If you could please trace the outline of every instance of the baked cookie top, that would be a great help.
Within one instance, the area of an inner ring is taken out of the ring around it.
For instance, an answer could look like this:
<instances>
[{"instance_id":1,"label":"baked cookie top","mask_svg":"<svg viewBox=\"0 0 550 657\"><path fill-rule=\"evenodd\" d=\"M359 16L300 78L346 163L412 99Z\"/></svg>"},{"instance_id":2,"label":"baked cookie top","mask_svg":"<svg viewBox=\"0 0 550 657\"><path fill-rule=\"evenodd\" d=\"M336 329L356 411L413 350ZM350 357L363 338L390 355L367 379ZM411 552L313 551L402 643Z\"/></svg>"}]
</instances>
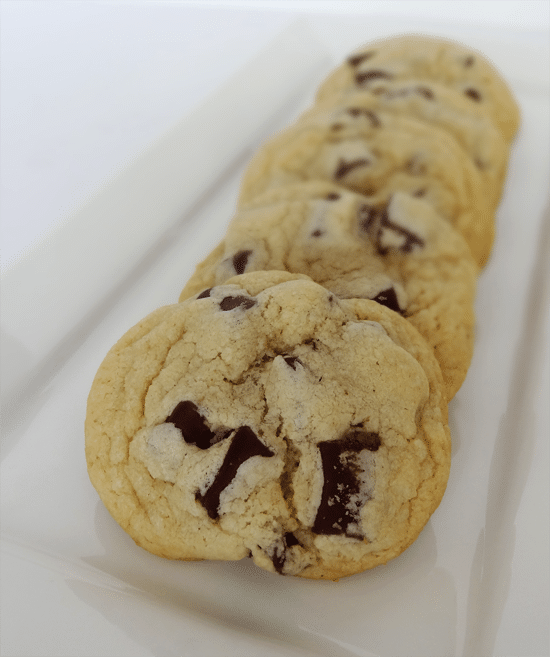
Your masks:
<instances>
[{"instance_id":1,"label":"baked cookie top","mask_svg":"<svg viewBox=\"0 0 550 657\"><path fill-rule=\"evenodd\" d=\"M379 111L416 119L438 127L448 132L466 152L485 183L485 191L490 197L494 208L499 204L509 156L509 145L486 113L454 89L429 80L416 80L394 81L385 80L364 91L353 91L331 95L302 114L299 121L307 121L311 115L314 120L320 111L332 111L334 124L338 125L339 118L343 116L349 121L348 115L359 117L362 113L375 122Z\"/></svg>"},{"instance_id":2,"label":"baked cookie top","mask_svg":"<svg viewBox=\"0 0 550 657\"><path fill-rule=\"evenodd\" d=\"M279 270L306 274L341 298L367 298L378 302L405 316L433 348L442 370L448 399L453 397L465 379L473 352L474 334L474 301L478 268L463 237L441 218L427 202L398 192L389 201L370 199L326 182L313 181L272 190L258 197L234 216L223 241L198 267L180 295L180 301L196 294L205 288L220 284L236 274L262 270Z\"/></svg>"},{"instance_id":3,"label":"baked cookie top","mask_svg":"<svg viewBox=\"0 0 550 657\"><path fill-rule=\"evenodd\" d=\"M89 396L86 423L86 453L90 478L112 515L139 545L158 555L178 559L239 559L250 555L258 566L273 572L312 578L336 579L385 563L413 542L441 500L449 473L450 441L441 374L430 348L408 321L371 300L342 300L306 277L280 272L255 272L234 278L185 302L159 309L134 326L111 350L98 370Z\"/></svg>"},{"instance_id":4,"label":"baked cookie top","mask_svg":"<svg viewBox=\"0 0 550 657\"><path fill-rule=\"evenodd\" d=\"M469 46L447 39L422 35L401 35L370 42L354 51L341 66L335 69L319 88L317 98L322 100L335 94L361 89L375 90L388 82L412 79L435 81L452 88L473 104L487 112L506 140L510 142L518 129L520 114L517 103L510 89L494 65L482 54Z\"/></svg>"},{"instance_id":5,"label":"baked cookie top","mask_svg":"<svg viewBox=\"0 0 550 657\"><path fill-rule=\"evenodd\" d=\"M420 121L379 111L373 116L363 113L355 115L340 109L336 114L330 110L308 115L308 121L299 121L265 143L252 158L243 175L239 201L242 206L269 189L314 179L333 182L367 196L382 195L389 199L394 192L401 191L426 199L437 211L463 234L480 266L486 263L494 237L494 213L479 172L465 152L446 131Z\"/></svg>"}]
</instances>

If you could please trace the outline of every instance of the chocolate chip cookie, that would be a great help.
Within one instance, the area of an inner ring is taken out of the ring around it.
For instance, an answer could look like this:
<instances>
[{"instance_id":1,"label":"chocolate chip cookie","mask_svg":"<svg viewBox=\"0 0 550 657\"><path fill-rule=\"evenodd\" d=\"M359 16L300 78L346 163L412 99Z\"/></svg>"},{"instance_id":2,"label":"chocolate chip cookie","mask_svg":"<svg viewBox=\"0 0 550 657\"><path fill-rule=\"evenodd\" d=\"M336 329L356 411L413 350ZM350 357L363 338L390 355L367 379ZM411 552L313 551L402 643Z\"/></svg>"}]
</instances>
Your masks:
<instances>
[{"instance_id":1,"label":"chocolate chip cookie","mask_svg":"<svg viewBox=\"0 0 550 657\"><path fill-rule=\"evenodd\" d=\"M280 272L256 272L235 277L184 302L159 309L138 323L112 348L99 369L90 392L86 420L86 454L90 478L111 514L139 545L159 556L185 560L206 559L233 560L249 557L267 571L318 579L336 579L382 564L401 553L416 538L442 499L449 471L450 441L441 373L431 350L409 322L376 302L360 299L342 300L307 277Z\"/></svg>"}]
</instances>

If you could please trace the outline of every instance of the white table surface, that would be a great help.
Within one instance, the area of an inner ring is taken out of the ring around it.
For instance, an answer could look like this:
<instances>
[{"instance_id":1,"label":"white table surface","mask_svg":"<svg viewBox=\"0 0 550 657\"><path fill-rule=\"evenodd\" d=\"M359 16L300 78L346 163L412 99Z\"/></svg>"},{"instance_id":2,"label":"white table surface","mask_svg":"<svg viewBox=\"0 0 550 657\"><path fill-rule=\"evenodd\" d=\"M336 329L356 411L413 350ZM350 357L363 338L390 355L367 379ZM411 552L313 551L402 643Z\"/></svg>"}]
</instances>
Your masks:
<instances>
[{"instance_id":1,"label":"white table surface","mask_svg":"<svg viewBox=\"0 0 550 657\"><path fill-rule=\"evenodd\" d=\"M465 34L473 39L503 36L514 47L546 52L550 25L550 4L546 2L1 2L0 195L3 290L9 293L18 271L32 272L32 264L111 184L303 15L321 42L327 42L338 55L356 25L391 24L394 21L434 33ZM133 290L65 364L54 381L43 378L31 414L21 397L19 426L9 430L20 442L10 442L2 454L5 484L1 510L9 535L2 553L2 655L392 655L381 643L348 643L324 635L318 626L315 642L302 646L298 637L285 643L275 629L269 640L229 618L209 618L204 610L192 619L182 617L174 597L161 591L152 595L147 581L110 569L109 561L98 556L79 559L62 544L71 545L70 524L64 526L67 536L48 537L48 548L29 537L47 535L47 518L31 515L29 498L39 492L44 473L38 462L31 465L31 485L22 500L19 489L10 496L9 482L21 487L23 456L35 449L38 454L42 435L62 431L59 404L51 400L61 389L73 395L75 403L86 392L87 378L77 379L77 364L87 367L111 344L113 333L151 309L154 299L165 304L179 285L170 280L176 265L152 268L155 281ZM499 394L511 400L514 394L528 402L501 418L492 461L478 464L484 482L489 482L486 522L464 570L469 576L467 618L462 618L460 594L454 603L458 624L466 627L465 637L448 642L447 654L485 657L485 655L548 655L548 400L550 396L547 304L538 313L538 300L527 299L525 312L537 319L528 332L516 330L522 338L531 337L541 349L535 356L520 345L509 365L511 382ZM484 420L476 412L476 389L467 385L455 405L455 418L467 418L457 427L458 445L468 444L463 434ZM444 587L446 571L439 567L424 573L429 580L415 580L413 550L403 586L417 585L419 594L429 597L433 578L433 596L453 589ZM116 541L131 550L114 530L98 542L92 519L74 521L75 532L89 532L90 551L105 546L108 554ZM502 268L504 257L492 262L482 282L479 303L487 313L495 286L501 292L498 266ZM528 455L503 456L502 448L513 447L515 436L506 434L506 420L526 429ZM494 382L482 369L490 367L499 378L499 357L478 352L472 367L472 380ZM495 584L495 601L488 628L475 628L476 605L488 598L487 586ZM533 64L538 73L510 72L537 99L542 63ZM98 533L105 521L91 491L77 513L94 517ZM437 616L439 610L453 608L453 599L419 601L419 623L429 608ZM498 509L499 486L509 473L511 488L505 490L505 515L496 521L490 505ZM215 586L215 573L238 580L240 572L213 568L207 574L195 575L198 586L206 581ZM544 303L548 298L548 273L542 266L534 273L541 277L536 283ZM495 562L507 564L502 580L492 571L487 550L495 550ZM43 344L36 344L40 359L54 347L44 326ZM205 255L211 237L197 233L198 256ZM18 526L14 514L34 519L33 531ZM492 344L484 330L498 330L487 321L481 327L481 346ZM231 201L231 193L212 211L222 216ZM10 369L6 388L27 376L24 366L19 379ZM399 587L378 591L382 605ZM502 243L516 239L506 225L502 228ZM466 468L463 453L457 455L455 473ZM533 116L547 117L545 105L533 109ZM513 199L505 200L504 213L517 209ZM381 637L401 630L389 622ZM242 574L252 587L259 585L247 571ZM471 646L482 646L490 652L478 656ZM548 244L541 246L541 260L548 257ZM54 461L62 477L64 462ZM154 627L162 628L163 638L155 635ZM150 625L136 628L136 621Z\"/></svg>"}]
</instances>

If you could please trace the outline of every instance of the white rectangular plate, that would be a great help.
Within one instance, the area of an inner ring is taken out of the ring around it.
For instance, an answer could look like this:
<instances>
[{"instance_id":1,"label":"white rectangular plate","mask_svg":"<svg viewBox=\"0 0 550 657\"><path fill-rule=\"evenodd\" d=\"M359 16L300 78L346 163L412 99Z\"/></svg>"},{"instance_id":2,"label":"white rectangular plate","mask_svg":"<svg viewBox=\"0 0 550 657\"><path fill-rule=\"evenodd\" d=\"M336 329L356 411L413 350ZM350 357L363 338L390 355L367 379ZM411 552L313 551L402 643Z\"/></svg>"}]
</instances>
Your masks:
<instances>
[{"instance_id":1,"label":"white rectangular plate","mask_svg":"<svg viewBox=\"0 0 550 657\"><path fill-rule=\"evenodd\" d=\"M185 563L165 561L138 549L110 517L88 481L83 450L83 421L90 382L108 349L131 326L159 305L174 302L195 265L217 243L232 215L243 165L257 145L311 101L317 82L350 50L368 39L423 26L332 16L295 24L198 112L186 118L45 243L6 274L2 281L3 392L2 479L2 655L146 655L363 655L412 656L473 655L543 655L548 653L548 249L549 111L548 46L543 33L490 32L439 26L431 32L468 42L493 59L511 85L522 107L522 126L512 153L507 184L497 220L497 236L492 259L480 278L477 303L478 329L475 355L468 378L450 407L454 462L445 499L417 541L389 565L335 583L304 581L263 572L247 561ZM242 107L254 107L243 120Z\"/></svg>"}]
</instances>

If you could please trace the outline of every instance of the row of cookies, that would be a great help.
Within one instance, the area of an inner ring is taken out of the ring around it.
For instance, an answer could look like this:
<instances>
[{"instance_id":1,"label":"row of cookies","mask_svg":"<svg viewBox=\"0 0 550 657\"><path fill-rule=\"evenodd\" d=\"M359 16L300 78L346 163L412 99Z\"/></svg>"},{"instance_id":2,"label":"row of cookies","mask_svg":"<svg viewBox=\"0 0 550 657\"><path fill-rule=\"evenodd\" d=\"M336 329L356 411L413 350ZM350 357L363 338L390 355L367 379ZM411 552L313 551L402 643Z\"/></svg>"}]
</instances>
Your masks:
<instances>
[{"instance_id":1,"label":"row of cookies","mask_svg":"<svg viewBox=\"0 0 550 657\"><path fill-rule=\"evenodd\" d=\"M90 478L111 514L139 545L157 555L181 560L251 558L264 570L314 579L337 579L387 562L412 544L443 497L450 466L450 439L446 406L465 378L473 346L473 302L477 273L487 257L492 239L492 222L511 137L477 101L500 88L476 77L465 82L476 111L463 112L452 83L453 69L440 40L418 39L403 50L396 39L354 55L321 86L317 103L292 126L260 148L243 177L238 210L219 246L199 265L175 304L153 311L119 340L101 364L89 394L86 422L86 454ZM364 80L384 81L385 89L347 89L350 72ZM477 55L462 52L464 69L477 70ZM447 79L429 77L432 71L446 70ZM371 59L375 69L362 68Z\"/></svg>"}]
</instances>

